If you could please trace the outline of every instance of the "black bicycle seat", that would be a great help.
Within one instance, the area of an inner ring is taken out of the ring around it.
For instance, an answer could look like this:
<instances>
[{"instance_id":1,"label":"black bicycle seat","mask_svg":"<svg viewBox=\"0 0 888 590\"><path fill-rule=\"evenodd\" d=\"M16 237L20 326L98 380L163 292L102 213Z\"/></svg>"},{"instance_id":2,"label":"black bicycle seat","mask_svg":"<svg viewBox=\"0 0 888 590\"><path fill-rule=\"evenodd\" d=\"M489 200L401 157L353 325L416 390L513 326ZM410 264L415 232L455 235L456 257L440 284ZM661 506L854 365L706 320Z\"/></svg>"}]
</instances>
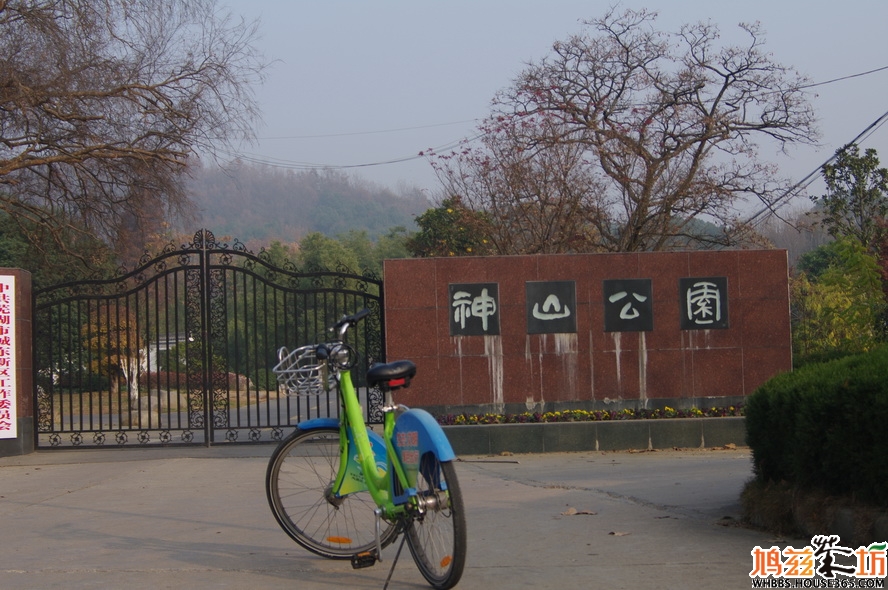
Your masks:
<instances>
[{"instance_id":1,"label":"black bicycle seat","mask_svg":"<svg viewBox=\"0 0 888 590\"><path fill-rule=\"evenodd\" d=\"M369 386L380 385L385 388L392 389L409 386L411 379L416 375L416 366L412 361L406 360L400 360L389 363L373 365L367 372L367 381Z\"/></svg>"}]
</instances>

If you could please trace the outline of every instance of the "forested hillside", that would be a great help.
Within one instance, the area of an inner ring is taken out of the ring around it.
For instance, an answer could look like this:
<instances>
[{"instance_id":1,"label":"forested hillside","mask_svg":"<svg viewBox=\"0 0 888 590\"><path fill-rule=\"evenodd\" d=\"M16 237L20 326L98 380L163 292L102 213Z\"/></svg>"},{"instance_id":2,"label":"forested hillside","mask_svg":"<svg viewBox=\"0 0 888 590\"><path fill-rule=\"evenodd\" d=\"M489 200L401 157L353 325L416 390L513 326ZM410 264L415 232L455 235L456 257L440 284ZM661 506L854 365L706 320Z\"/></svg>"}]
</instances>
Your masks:
<instances>
[{"instance_id":1,"label":"forested hillside","mask_svg":"<svg viewBox=\"0 0 888 590\"><path fill-rule=\"evenodd\" d=\"M219 236L231 236L244 242L253 241L268 243L275 240L292 242L311 232L319 232L332 237L343 235L352 230L364 230L371 239L386 233L390 228L402 226L413 232L415 228L415 217L433 206L417 188L400 194L336 171L294 171L242 163L237 163L224 170L208 166L195 171L190 193L196 210L189 226L180 228L187 233L201 227L209 229Z\"/></svg>"}]
</instances>

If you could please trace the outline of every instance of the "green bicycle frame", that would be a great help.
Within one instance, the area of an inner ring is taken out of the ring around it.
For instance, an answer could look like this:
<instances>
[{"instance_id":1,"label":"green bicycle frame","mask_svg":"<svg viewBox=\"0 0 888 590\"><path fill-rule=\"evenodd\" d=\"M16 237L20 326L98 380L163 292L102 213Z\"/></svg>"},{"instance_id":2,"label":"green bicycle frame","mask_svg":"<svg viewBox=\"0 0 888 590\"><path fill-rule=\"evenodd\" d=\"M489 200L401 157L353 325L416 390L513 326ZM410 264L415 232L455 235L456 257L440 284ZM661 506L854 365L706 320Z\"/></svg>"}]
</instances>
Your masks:
<instances>
[{"instance_id":1,"label":"green bicycle frame","mask_svg":"<svg viewBox=\"0 0 888 590\"><path fill-rule=\"evenodd\" d=\"M386 411L384 415L383 439L386 453L386 467L384 471L379 468L354 385L349 370L341 370L339 374L339 390L344 417L340 421L340 459L339 470L332 490L338 494L346 489L348 494L358 489L347 489L355 482L349 482L349 468L356 464L362 473L364 485L377 505L382 509L385 517L392 517L406 512L406 504L395 505L392 498L390 481L393 469L401 488L406 490L409 486L405 472L392 443L395 425L394 411ZM352 461L353 451L357 452L356 460Z\"/></svg>"}]
</instances>

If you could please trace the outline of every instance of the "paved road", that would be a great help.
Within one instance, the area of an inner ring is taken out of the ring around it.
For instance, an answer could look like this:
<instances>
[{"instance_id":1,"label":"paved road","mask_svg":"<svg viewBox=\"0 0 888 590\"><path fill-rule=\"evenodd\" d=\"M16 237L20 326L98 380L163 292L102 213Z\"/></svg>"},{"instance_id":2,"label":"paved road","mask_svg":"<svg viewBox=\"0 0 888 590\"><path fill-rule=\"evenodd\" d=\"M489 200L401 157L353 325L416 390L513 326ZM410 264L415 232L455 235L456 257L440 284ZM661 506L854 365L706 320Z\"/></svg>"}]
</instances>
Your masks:
<instances>
[{"instance_id":1,"label":"paved road","mask_svg":"<svg viewBox=\"0 0 888 590\"><path fill-rule=\"evenodd\" d=\"M381 588L397 546L384 550L386 561L370 569L352 570L348 562L323 560L300 549L277 526L266 504L263 478L271 446L196 448L192 449L39 451L28 456L0 458L0 587L4 590L63 588L191 589L227 588L320 590L346 588ZM750 588L751 548L788 542L738 525L740 489L751 476L749 451L740 450L544 454L497 457L462 457L457 469L467 506L469 529L469 558L460 589L537 588ZM394 574L391 589L428 588L404 549Z\"/></svg>"}]
</instances>

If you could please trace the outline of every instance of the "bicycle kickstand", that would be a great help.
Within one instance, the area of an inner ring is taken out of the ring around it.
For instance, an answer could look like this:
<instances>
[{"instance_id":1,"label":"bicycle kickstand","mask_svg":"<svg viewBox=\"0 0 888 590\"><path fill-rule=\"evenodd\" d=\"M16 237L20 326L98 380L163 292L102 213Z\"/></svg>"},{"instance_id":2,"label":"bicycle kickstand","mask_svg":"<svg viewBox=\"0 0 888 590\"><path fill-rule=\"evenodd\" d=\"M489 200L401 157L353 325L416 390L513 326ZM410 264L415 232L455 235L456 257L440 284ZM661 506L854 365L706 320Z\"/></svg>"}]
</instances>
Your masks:
<instances>
[{"instance_id":1,"label":"bicycle kickstand","mask_svg":"<svg viewBox=\"0 0 888 590\"><path fill-rule=\"evenodd\" d=\"M390 581L393 575L394 570L402 550L407 537L405 533L402 538L395 556L392 562L392 565L389 572L382 590L387 590ZM398 527L399 532L397 534L403 533L406 529L401 522L400 524L399 522Z\"/></svg>"}]
</instances>

